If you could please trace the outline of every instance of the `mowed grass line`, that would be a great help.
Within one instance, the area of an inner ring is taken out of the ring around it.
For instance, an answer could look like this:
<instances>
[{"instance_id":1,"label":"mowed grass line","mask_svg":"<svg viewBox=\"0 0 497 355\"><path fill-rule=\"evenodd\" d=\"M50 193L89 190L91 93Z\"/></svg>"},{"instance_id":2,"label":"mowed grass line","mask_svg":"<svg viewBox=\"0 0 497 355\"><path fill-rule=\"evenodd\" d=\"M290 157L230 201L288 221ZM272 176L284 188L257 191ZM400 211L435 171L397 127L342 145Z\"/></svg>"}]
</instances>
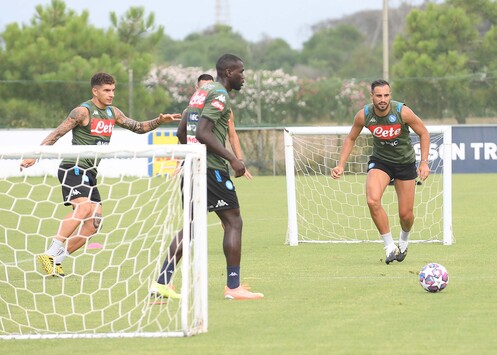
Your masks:
<instances>
[{"instance_id":1,"label":"mowed grass line","mask_svg":"<svg viewBox=\"0 0 497 355\"><path fill-rule=\"evenodd\" d=\"M284 177L257 177L252 181L236 179L244 221L242 279L256 291L265 292L266 299L254 302L236 302L223 300L222 293L225 281L225 263L222 251L222 231L214 214L209 214L209 223L214 224L209 230L209 333L187 338L155 339L127 339L0 341L1 353L27 351L41 354L68 352L74 353L119 354L384 354L390 353L411 354L437 353L441 354L496 353L497 341L495 294L497 290L497 277L493 271L497 267L495 231L497 227L494 216L496 208L497 192L494 188L495 175L454 175L454 233L457 241L454 245L424 244L411 245L408 257L403 263L384 265L381 244L321 245L304 244L293 248L284 244L286 229L286 187ZM422 266L432 260L443 264L449 270L450 282L446 290L438 294L427 294L418 284L417 275Z\"/></svg>"}]
</instances>

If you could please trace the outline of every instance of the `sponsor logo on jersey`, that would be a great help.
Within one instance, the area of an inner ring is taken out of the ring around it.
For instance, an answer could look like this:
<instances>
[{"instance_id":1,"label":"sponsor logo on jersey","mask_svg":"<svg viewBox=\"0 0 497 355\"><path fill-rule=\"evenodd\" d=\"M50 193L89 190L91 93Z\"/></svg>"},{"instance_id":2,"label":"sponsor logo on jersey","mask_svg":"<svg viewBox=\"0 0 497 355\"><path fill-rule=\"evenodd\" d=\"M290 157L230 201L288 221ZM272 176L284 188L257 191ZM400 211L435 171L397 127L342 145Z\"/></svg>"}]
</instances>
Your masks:
<instances>
[{"instance_id":1,"label":"sponsor logo on jersey","mask_svg":"<svg viewBox=\"0 0 497 355\"><path fill-rule=\"evenodd\" d=\"M193 113L189 113L188 117L188 121L191 122L198 122L199 118L197 117L199 116L198 112L191 112Z\"/></svg>"},{"instance_id":2,"label":"sponsor logo on jersey","mask_svg":"<svg viewBox=\"0 0 497 355\"><path fill-rule=\"evenodd\" d=\"M204 90L199 90L198 90L194 93L189 102L190 107L202 109L204 107L208 92Z\"/></svg>"},{"instance_id":3,"label":"sponsor logo on jersey","mask_svg":"<svg viewBox=\"0 0 497 355\"><path fill-rule=\"evenodd\" d=\"M368 128L374 136L380 139L381 140L389 140L394 139L399 137L401 133L401 128L402 130L401 124L396 124L392 125L373 125L368 127Z\"/></svg>"},{"instance_id":4,"label":"sponsor logo on jersey","mask_svg":"<svg viewBox=\"0 0 497 355\"><path fill-rule=\"evenodd\" d=\"M212 106L220 111L223 111L224 110L225 104L217 100L213 100L211 104Z\"/></svg>"},{"instance_id":5,"label":"sponsor logo on jersey","mask_svg":"<svg viewBox=\"0 0 497 355\"><path fill-rule=\"evenodd\" d=\"M110 119L101 119L93 118L91 121L91 134L94 135L105 136L109 136L109 138L112 134L113 129L115 121Z\"/></svg>"},{"instance_id":6,"label":"sponsor logo on jersey","mask_svg":"<svg viewBox=\"0 0 497 355\"><path fill-rule=\"evenodd\" d=\"M192 135L187 135L187 144L196 144L200 143L196 137Z\"/></svg>"},{"instance_id":7,"label":"sponsor logo on jersey","mask_svg":"<svg viewBox=\"0 0 497 355\"><path fill-rule=\"evenodd\" d=\"M389 145L393 147L396 147L399 143L399 141L398 140L394 140L392 141L380 141L381 145Z\"/></svg>"}]
</instances>

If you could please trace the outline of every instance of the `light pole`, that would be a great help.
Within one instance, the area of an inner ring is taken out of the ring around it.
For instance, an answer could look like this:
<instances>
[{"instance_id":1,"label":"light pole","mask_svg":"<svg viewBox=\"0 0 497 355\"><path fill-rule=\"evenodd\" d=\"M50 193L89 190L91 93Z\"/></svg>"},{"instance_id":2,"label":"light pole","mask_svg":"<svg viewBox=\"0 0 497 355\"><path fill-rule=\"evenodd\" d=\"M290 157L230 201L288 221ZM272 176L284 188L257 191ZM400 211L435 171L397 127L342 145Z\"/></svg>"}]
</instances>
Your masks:
<instances>
[{"instance_id":1,"label":"light pole","mask_svg":"<svg viewBox=\"0 0 497 355\"><path fill-rule=\"evenodd\" d=\"M133 87L134 83L133 74L133 69L129 68L131 69L128 69L128 96L129 94L128 101L128 117L133 118Z\"/></svg>"},{"instance_id":2,"label":"light pole","mask_svg":"<svg viewBox=\"0 0 497 355\"><path fill-rule=\"evenodd\" d=\"M389 43L388 20L388 0L383 0L383 79L389 81Z\"/></svg>"}]
</instances>

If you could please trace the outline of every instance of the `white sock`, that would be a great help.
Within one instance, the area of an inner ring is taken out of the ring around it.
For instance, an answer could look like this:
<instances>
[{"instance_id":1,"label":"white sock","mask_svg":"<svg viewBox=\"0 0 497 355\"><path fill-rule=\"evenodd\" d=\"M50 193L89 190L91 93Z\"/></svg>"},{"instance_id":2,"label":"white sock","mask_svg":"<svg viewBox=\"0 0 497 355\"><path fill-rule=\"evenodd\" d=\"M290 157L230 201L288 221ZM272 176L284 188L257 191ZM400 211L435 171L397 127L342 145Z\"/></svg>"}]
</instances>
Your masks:
<instances>
[{"instance_id":1,"label":"white sock","mask_svg":"<svg viewBox=\"0 0 497 355\"><path fill-rule=\"evenodd\" d=\"M383 234L381 236L384 242L385 250L390 249L394 244L393 238L391 232L387 232L389 233Z\"/></svg>"},{"instance_id":2,"label":"white sock","mask_svg":"<svg viewBox=\"0 0 497 355\"><path fill-rule=\"evenodd\" d=\"M399 238L399 243L398 241L400 251L403 252L407 249L409 240L410 232L407 232L401 229L401 230Z\"/></svg>"},{"instance_id":3,"label":"white sock","mask_svg":"<svg viewBox=\"0 0 497 355\"><path fill-rule=\"evenodd\" d=\"M52 241L52 242L46 252L46 254L54 257L59 254L60 250L65 250L64 248L64 244L55 238Z\"/></svg>"},{"instance_id":4,"label":"white sock","mask_svg":"<svg viewBox=\"0 0 497 355\"><path fill-rule=\"evenodd\" d=\"M62 264L62 263L69 254L67 250L64 248L60 249L59 248L59 253L55 256L54 260L55 264Z\"/></svg>"}]
</instances>

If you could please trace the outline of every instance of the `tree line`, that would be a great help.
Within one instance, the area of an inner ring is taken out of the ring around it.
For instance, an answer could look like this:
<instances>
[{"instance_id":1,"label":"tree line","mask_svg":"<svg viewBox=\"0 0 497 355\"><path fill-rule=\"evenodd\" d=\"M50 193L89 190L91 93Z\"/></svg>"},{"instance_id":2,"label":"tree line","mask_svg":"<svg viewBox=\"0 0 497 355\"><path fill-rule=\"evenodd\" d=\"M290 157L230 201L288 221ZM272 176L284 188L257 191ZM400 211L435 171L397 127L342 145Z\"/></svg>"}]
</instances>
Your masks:
<instances>
[{"instance_id":1,"label":"tree line","mask_svg":"<svg viewBox=\"0 0 497 355\"><path fill-rule=\"evenodd\" d=\"M369 82L382 76L382 45L372 46L370 37L351 23L345 21L316 27L313 34L300 50L293 49L282 39L266 38L258 42L249 42L227 25L216 25L177 41L168 36L162 26L155 25L155 13L147 13L144 7L131 7L119 18L113 11L109 15L111 22L110 28L98 28L89 23L89 11L77 13L66 6L64 0L52 0L50 4L37 6L29 25L9 24L0 35L0 127L55 127L72 108L90 97L89 78L97 71L107 71L117 78L116 105L130 111L126 113L139 120L155 117L158 112L181 112L193 91L196 77L202 72L213 72L213 64L222 53L230 52L244 58L247 74L245 87L234 98L234 108L238 125L350 124L355 111L369 101ZM390 76L394 99L408 103L423 119L454 118L461 124L469 117L495 117L496 109L493 103L497 65L496 46L497 3L492 0L447 0L443 3L428 3L423 7L409 9L403 30L396 33L391 47Z\"/></svg>"}]
</instances>

